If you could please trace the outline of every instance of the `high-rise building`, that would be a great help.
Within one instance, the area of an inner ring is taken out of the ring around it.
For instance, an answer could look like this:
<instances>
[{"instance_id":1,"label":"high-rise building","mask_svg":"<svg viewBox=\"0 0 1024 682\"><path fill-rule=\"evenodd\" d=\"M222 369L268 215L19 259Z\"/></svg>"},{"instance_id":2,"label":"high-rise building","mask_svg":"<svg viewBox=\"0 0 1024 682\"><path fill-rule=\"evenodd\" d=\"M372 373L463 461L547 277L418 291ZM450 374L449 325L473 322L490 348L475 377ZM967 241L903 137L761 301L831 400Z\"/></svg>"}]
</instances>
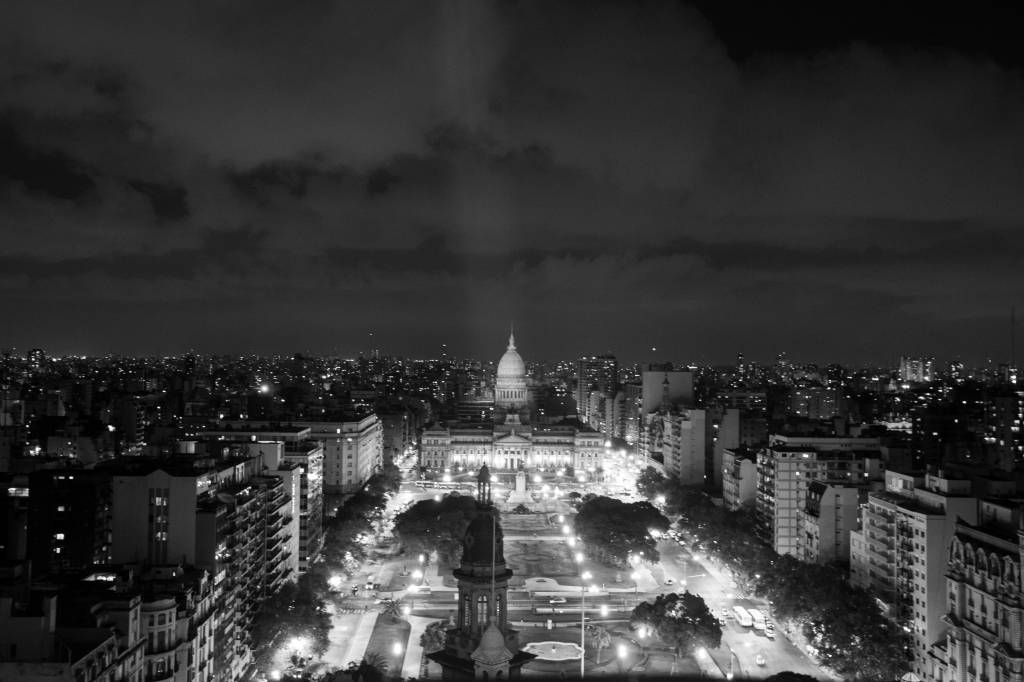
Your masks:
<instances>
[{"instance_id":1,"label":"high-rise building","mask_svg":"<svg viewBox=\"0 0 1024 682\"><path fill-rule=\"evenodd\" d=\"M610 393L618 383L618 361L614 355L607 354L596 356L582 356L576 363L576 388L575 395L578 415L581 422L585 424L590 424L590 392Z\"/></svg>"},{"instance_id":2,"label":"high-rise building","mask_svg":"<svg viewBox=\"0 0 1024 682\"><path fill-rule=\"evenodd\" d=\"M756 510L760 535L779 553L799 556L799 542L802 531L799 517L800 509L805 506L808 487L814 481L853 486L864 486L868 481L880 479L882 472L878 438L862 438L798 437L772 434L769 438L769 446L757 454L758 490Z\"/></svg>"},{"instance_id":3,"label":"high-rise building","mask_svg":"<svg viewBox=\"0 0 1024 682\"><path fill-rule=\"evenodd\" d=\"M93 567L110 563L111 527L111 475L107 472L76 468L72 469L44 469L29 474L28 521L27 527L28 555L32 561L33 571L36 576L61 573L78 573Z\"/></svg>"},{"instance_id":4,"label":"high-rise building","mask_svg":"<svg viewBox=\"0 0 1024 682\"><path fill-rule=\"evenodd\" d=\"M866 507L862 510L861 529L850 533L850 579L853 584L869 589L886 605L889 616L911 633L913 658L912 671L924 680L932 666L929 653L931 645L943 638L947 627L942 618L946 610L947 582L945 576L950 544L958 518L973 525L978 519L978 500L973 494L971 480L947 476L943 471L921 475L885 471L885 490L869 492Z\"/></svg>"},{"instance_id":5,"label":"high-rise building","mask_svg":"<svg viewBox=\"0 0 1024 682\"><path fill-rule=\"evenodd\" d=\"M900 381L906 383L925 383L933 381L934 377L934 360L931 358L916 358L903 356L900 360L900 364L898 373Z\"/></svg>"},{"instance_id":6,"label":"high-rise building","mask_svg":"<svg viewBox=\"0 0 1024 682\"><path fill-rule=\"evenodd\" d=\"M798 548L796 554L800 559L808 563L848 563L850 550L850 533L858 528L860 508L859 501L862 487L813 481L808 486L804 505L798 512Z\"/></svg>"},{"instance_id":7,"label":"high-rise building","mask_svg":"<svg viewBox=\"0 0 1024 682\"><path fill-rule=\"evenodd\" d=\"M668 475L676 476L683 485L702 485L705 481L706 457L706 430L705 426L706 414L704 410L680 408L664 414L656 413L652 415L648 430L651 434L648 440L650 447L647 457L660 458Z\"/></svg>"},{"instance_id":8,"label":"high-rise building","mask_svg":"<svg viewBox=\"0 0 1024 682\"><path fill-rule=\"evenodd\" d=\"M735 511L745 507L754 507L757 497L757 475L756 454L745 447L741 446L736 448L728 448L723 451L723 464L722 481L723 501L725 508L731 511Z\"/></svg>"}]
</instances>

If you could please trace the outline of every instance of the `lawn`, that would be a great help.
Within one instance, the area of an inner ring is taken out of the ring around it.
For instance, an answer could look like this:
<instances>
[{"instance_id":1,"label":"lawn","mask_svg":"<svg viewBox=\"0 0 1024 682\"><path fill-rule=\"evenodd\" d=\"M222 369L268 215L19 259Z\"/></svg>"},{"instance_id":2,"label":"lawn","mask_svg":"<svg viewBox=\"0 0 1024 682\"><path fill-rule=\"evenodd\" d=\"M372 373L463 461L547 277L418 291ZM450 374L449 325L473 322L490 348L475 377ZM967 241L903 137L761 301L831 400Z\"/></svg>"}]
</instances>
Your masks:
<instances>
[{"instance_id":1,"label":"lawn","mask_svg":"<svg viewBox=\"0 0 1024 682\"><path fill-rule=\"evenodd\" d=\"M400 677L408 643L411 626L407 621L400 619L394 619L381 615L377 619L372 633L366 648L366 656L372 652L377 653L387 664L387 675ZM401 653L396 653L394 647L396 642L401 644Z\"/></svg>"}]
</instances>

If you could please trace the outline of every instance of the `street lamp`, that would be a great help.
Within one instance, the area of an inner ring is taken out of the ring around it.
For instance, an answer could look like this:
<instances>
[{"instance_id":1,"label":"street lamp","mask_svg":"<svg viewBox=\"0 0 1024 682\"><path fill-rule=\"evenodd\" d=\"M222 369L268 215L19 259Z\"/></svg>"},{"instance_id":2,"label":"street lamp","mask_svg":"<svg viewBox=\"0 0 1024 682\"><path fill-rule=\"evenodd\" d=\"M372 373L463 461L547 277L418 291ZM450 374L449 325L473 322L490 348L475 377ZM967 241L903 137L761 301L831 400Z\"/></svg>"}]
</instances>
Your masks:
<instances>
[{"instance_id":1,"label":"street lamp","mask_svg":"<svg viewBox=\"0 0 1024 682\"><path fill-rule=\"evenodd\" d=\"M581 680L584 676L585 672L585 605L586 581L591 579L592 575L589 571L585 571L580 574L581 580L581 649L580 670Z\"/></svg>"}]
</instances>

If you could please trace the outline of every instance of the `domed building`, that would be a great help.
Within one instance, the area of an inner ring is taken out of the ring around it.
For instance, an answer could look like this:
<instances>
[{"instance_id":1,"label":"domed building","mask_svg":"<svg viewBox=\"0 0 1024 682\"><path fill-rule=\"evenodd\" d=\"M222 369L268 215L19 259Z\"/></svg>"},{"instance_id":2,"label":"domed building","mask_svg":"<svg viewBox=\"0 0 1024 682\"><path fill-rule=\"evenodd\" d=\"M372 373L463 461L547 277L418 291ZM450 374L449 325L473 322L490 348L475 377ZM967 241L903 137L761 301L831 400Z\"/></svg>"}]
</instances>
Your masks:
<instances>
[{"instance_id":1,"label":"domed building","mask_svg":"<svg viewBox=\"0 0 1024 682\"><path fill-rule=\"evenodd\" d=\"M604 453L604 436L598 432L574 422L559 424L530 424L521 419L528 412L529 404L525 363L516 346L514 333L510 333L507 347L498 364L495 376L495 413L493 423L436 423L425 428L422 433L419 464L437 473L464 473L486 465L495 473L535 470L555 471L571 466L579 473L594 475L602 468Z\"/></svg>"},{"instance_id":2,"label":"domed building","mask_svg":"<svg viewBox=\"0 0 1024 682\"><path fill-rule=\"evenodd\" d=\"M517 412L528 407L528 396L525 363L516 348L515 343L514 332L510 332L509 342L506 351L498 363L495 379L495 408L503 410L509 413Z\"/></svg>"}]
</instances>

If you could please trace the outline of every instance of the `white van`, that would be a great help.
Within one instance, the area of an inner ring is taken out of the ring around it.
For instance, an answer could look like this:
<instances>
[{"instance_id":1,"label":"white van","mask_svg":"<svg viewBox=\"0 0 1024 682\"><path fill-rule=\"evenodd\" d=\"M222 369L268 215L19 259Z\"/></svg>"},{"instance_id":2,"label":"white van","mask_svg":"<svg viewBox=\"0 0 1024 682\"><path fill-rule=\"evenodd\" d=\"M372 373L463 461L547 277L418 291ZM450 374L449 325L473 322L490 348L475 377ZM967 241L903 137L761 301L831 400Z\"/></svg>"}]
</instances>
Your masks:
<instances>
[{"instance_id":1,"label":"white van","mask_svg":"<svg viewBox=\"0 0 1024 682\"><path fill-rule=\"evenodd\" d=\"M753 626L755 630L764 632L766 625L766 619L763 613L756 609L749 609L748 612L753 622Z\"/></svg>"},{"instance_id":2,"label":"white van","mask_svg":"<svg viewBox=\"0 0 1024 682\"><path fill-rule=\"evenodd\" d=\"M743 627L750 627L753 625L753 621L749 612L743 607L739 605L735 605L733 608L733 613L738 624Z\"/></svg>"}]
</instances>

